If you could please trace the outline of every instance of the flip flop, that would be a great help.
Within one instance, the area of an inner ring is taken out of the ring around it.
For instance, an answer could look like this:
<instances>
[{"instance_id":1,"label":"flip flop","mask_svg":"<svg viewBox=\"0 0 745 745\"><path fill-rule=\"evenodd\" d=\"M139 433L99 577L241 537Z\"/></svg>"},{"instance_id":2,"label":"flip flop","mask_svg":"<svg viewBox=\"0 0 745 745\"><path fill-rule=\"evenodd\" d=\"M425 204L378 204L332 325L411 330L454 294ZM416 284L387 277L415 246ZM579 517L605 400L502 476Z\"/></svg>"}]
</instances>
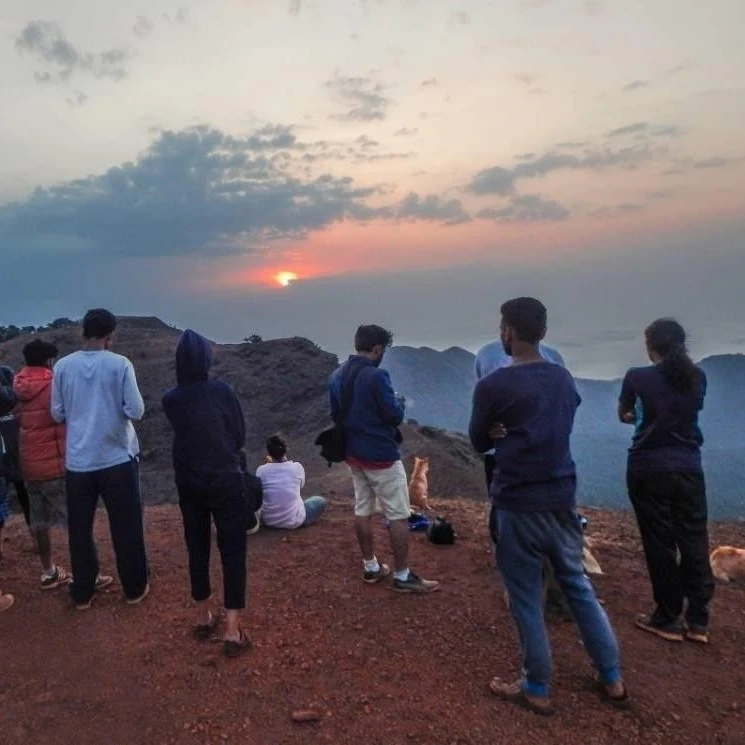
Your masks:
<instances>
[{"instance_id":1,"label":"flip flop","mask_svg":"<svg viewBox=\"0 0 745 745\"><path fill-rule=\"evenodd\" d=\"M241 628L239 640L231 640L225 639L223 643L223 652L226 657L231 658L237 657L246 650L251 648L252 644L245 632Z\"/></svg>"},{"instance_id":2,"label":"flip flop","mask_svg":"<svg viewBox=\"0 0 745 745\"><path fill-rule=\"evenodd\" d=\"M508 701L539 715L544 716L552 716L555 712L548 697L531 696L522 687L519 682L513 683L506 682L495 676L491 681L489 685L490 692L503 700Z\"/></svg>"},{"instance_id":3,"label":"flip flop","mask_svg":"<svg viewBox=\"0 0 745 745\"><path fill-rule=\"evenodd\" d=\"M193 627L192 632L195 639L201 641L208 640L219 624L220 618L210 612L209 615L209 622L205 624L198 624Z\"/></svg>"}]
</instances>

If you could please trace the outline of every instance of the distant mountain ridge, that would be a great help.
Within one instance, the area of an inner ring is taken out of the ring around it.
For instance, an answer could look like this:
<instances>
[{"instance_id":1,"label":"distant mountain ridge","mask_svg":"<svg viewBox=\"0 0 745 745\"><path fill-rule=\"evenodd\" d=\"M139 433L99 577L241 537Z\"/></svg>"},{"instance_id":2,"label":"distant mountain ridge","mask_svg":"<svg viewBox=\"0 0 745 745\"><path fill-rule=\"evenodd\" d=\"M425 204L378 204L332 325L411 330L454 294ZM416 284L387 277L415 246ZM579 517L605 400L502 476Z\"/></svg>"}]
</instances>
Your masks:
<instances>
[{"instance_id":1,"label":"distant mountain ridge","mask_svg":"<svg viewBox=\"0 0 745 745\"><path fill-rule=\"evenodd\" d=\"M719 355L703 359L699 364L707 375L708 390L701 424L705 439L704 455L711 513L714 518L745 518L745 367L745 355ZM577 378L576 383L583 400L577 414L572 446L579 473L579 499L584 504L605 507L628 508L625 485L625 463L632 429L618 422L616 412L621 380L598 380ZM427 347L417 348L402 346L389 349L382 365L390 371L395 389L407 396L407 415L419 423L463 433L467 431L475 376L475 354L454 346L441 352Z\"/></svg>"}]
</instances>

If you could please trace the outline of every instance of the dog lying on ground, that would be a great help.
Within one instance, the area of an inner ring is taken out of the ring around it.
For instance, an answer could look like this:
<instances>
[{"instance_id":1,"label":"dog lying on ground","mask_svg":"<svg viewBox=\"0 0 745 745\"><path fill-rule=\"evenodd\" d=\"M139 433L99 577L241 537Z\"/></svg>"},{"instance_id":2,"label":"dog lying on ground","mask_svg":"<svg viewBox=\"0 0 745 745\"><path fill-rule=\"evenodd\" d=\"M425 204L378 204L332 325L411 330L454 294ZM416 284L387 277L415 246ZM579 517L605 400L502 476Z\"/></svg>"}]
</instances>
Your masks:
<instances>
[{"instance_id":1,"label":"dog lying on ground","mask_svg":"<svg viewBox=\"0 0 745 745\"><path fill-rule=\"evenodd\" d=\"M718 580L724 582L730 582L745 581L745 549L737 548L730 546L720 546L711 553L710 562L714 576Z\"/></svg>"},{"instance_id":2,"label":"dog lying on ground","mask_svg":"<svg viewBox=\"0 0 745 745\"><path fill-rule=\"evenodd\" d=\"M429 509L428 498L428 482L427 475L429 467L429 457L415 457L413 471L409 485L409 497L411 506L425 510Z\"/></svg>"}]
</instances>

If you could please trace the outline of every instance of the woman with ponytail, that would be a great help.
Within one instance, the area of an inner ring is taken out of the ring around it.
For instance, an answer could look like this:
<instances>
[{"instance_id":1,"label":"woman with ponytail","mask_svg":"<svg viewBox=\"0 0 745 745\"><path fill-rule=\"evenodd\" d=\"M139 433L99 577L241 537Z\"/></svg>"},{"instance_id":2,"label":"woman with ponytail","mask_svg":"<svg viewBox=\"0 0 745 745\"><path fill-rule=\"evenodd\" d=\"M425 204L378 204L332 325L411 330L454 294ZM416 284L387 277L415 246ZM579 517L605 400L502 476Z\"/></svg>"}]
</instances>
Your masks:
<instances>
[{"instance_id":1,"label":"woman with ponytail","mask_svg":"<svg viewBox=\"0 0 745 745\"><path fill-rule=\"evenodd\" d=\"M636 616L636 626L669 641L708 642L709 607L714 591L714 581L710 567L706 492L701 456L702 435L698 425L698 416L703 407L706 390L706 377L687 355L685 331L676 320L659 318L645 330L646 349L653 365L629 370L624 378L619 403L619 416L622 422L636 425L628 457L627 476L628 493L637 518L656 605L653 614Z\"/></svg>"}]
</instances>

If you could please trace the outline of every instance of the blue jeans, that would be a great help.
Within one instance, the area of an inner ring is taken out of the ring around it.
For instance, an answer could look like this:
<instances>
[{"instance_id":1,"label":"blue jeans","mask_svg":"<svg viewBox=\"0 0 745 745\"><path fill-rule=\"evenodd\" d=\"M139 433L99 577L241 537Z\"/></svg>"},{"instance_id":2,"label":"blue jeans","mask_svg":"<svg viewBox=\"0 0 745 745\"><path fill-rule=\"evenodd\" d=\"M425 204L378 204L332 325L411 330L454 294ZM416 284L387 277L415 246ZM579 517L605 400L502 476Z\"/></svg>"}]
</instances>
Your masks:
<instances>
[{"instance_id":1,"label":"blue jeans","mask_svg":"<svg viewBox=\"0 0 745 745\"><path fill-rule=\"evenodd\" d=\"M548 557L554 567L555 577L565 596L578 627L586 649L603 681L609 684L621 681L620 654L618 644L605 611L598 602L592 585L586 576L582 564L583 532L580 517L574 511L556 511L525 513L497 510L496 520L498 533L497 558L503 580L510 597L511 610L523 648L524 688L534 696L548 696L552 670L551 651L546 629L543 610L543 556Z\"/></svg>"},{"instance_id":2,"label":"blue jeans","mask_svg":"<svg viewBox=\"0 0 745 745\"><path fill-rule=\"evenodd\" d=\"M315 523L320 517L326 509L327 503L323 497L317 496L313 496L304 500L304 502L306 513L306 518L303 524L303 528L309 526Z\"/></svg>"}]
</instances>

